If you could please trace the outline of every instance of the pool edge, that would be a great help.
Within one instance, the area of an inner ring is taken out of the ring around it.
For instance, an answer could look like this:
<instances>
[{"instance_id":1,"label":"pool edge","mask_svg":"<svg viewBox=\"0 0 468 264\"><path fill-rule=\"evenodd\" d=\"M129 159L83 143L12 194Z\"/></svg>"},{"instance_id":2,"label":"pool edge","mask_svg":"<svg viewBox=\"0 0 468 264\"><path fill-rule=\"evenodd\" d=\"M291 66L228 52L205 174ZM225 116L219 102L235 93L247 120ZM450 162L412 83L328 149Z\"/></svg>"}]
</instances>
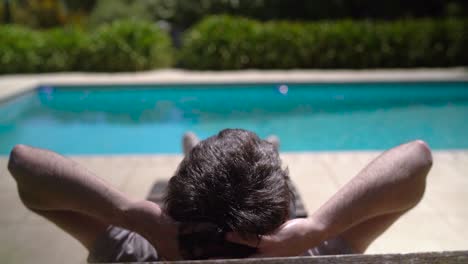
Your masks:
<instances>
[{"instance_id":1,"label":"pool edge","mask_svg":"<svg viewBox=\"0 0 468 264\"><path fill-rule=\"evenodd\" d=\"M468 68L464 67L454 68L380 69L354 70L253 70L231 71L190 71L175 69L156 70L133 73L82 73L78 72L62 73L32 74L4 75L0 76L0 103L20 94L33 90L39 86L108 85L123 85L134 84L138 85L193 84L213 84L280 83L335 83L358 82L425 82L468 81Z\"/></svg>"}]
</instances>

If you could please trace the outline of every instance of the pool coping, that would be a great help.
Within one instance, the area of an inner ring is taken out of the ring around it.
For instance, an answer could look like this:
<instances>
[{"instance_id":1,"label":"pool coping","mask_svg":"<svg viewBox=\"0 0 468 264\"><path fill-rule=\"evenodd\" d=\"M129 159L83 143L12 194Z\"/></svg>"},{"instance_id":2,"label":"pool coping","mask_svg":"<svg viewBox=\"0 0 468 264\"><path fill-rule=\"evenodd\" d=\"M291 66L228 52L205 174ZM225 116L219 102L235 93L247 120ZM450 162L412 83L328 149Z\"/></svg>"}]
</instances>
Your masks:
<instances>
[{"instance_id":1,"label":"pool coping","mask_svg":"<svg viewBox=\"0 0 468 264\"><path fill-rule=\"evenodd\" d=\"M0 102L18 95L33 90L39 86L66 86L89 85L127 85L131 84L144 85L166 85L215 84L236 84L259 83L320 83L373 82L430 82L453 81L468 81L468 68L463 67L455 68L428 68L406 69L377 69L355 70L253 70L231 71L191 71L176 69L166 69L140 72L106 73L88 73L74 72L62 73L28 74L0 75Z\"/></svg>"}]
</instances>

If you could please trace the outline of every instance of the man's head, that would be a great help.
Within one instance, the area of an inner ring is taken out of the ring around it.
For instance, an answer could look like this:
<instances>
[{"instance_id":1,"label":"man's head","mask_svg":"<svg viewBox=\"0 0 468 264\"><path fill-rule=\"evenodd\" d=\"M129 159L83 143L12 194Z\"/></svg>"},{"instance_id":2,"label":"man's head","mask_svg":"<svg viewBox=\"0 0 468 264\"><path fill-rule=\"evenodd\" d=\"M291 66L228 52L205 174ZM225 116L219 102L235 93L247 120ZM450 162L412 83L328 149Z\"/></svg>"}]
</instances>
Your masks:
<instances>
[{"instance_id":1,"label":"man's head","mask_svg":"<svg viewBox=\"0 0 468 264\"><path fill-rule=\"evenodd\" d=\"M170 179L166 201L166 211L174 220L187 223L206 222L212 223L223 232L233 231L243 235L264 235L272 232L288 219L291 194L287 180L288 175L287 170L282 169L278 153L273 144L261 139L254 133L239 129L226 129L216 135L198 143L183 160L174 176Z\"/></svg>"}]
</instances>

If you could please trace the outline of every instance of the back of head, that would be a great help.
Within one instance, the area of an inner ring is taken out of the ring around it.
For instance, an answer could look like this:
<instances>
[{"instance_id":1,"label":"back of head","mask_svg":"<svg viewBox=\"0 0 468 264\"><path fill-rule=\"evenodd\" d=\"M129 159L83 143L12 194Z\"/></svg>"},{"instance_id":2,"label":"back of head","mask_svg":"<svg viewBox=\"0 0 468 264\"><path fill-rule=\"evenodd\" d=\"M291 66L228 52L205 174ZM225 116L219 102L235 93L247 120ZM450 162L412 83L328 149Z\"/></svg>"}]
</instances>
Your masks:
<instances>
[{"instance_id":1,"label":"back of head","mask_svg":"<svg viewBox=\"0 0 468 264\"><path fill-rule=\"evenodd\" d=\"M287 180L287 171L282 169L278 152L272 144L260 139L255 133L239 129L225 129L218 134L203 141L193 148L180 164L178 170L169 182L168 191L165 202L166 211L174 220L185 223L200 223L205 222L213 224L222 233L232 231L237 232L242 235L264 235L272 232L288 219L291 196Z\"/></svg>"}]
</instances>

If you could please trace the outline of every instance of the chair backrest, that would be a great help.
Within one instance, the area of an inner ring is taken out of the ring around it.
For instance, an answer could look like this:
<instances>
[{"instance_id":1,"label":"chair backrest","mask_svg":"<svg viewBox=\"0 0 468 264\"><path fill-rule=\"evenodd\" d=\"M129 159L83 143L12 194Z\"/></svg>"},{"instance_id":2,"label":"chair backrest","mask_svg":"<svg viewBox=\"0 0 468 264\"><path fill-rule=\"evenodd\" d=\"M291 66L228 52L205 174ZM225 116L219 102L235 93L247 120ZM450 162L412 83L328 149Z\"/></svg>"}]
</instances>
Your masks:
<instances>
[{"instance_id":1,"label":"chair backrest","mask_svg":"<svg viewBox=\"0 0 468 264\"><path fill-rule=\"evenodd\" d=\"M426 252L403 254L396 254L356 255L341 255L331 256L309 257L270 258L233 259L225 260L184 261L183 264L218 264L222 263L237 264L245 263L250 264L352 264L379 264L383 263L388 264L405 264L409 263L414 264L464 264L468 263L468 251L447 251L443 252Z\"/></svg>"}]
</instances>

